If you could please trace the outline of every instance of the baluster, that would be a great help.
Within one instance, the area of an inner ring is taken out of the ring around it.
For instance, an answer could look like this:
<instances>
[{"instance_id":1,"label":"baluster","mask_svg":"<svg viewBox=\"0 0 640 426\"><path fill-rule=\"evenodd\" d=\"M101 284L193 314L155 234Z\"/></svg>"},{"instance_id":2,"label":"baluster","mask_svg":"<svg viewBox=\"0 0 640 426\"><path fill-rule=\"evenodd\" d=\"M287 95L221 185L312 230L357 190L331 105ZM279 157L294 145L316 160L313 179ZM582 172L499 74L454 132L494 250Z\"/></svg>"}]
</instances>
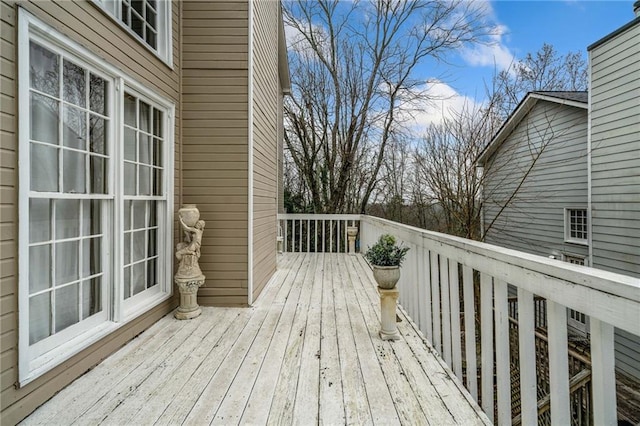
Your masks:
<instances>
[{"instance_id":1,"label":"baluster","mask_svg":"<svg viewBox=\"0 0 640 426\"><path fill-rule=\"evenodd\" d=\"M547 312L549 356L549 366L551 421L553 425L567 425L571 423L569 399L568 349L567 336L567 330L566 307L562 305L547 299Z\"/></svg>"},{"instance_id":2,"label":"baluster","mask_svg":"<svg viewBox=\"0 0 640 426\"><path fill-rule=\"evenodd\" d=\"M442 350L441 345L441 325L440 294L439 273L438 258L438 254L433 251L430 252L431 268L431 280L433 325L433 343L434 347L439 354Z\"/></svg>"},{"instance_id":3,"label":"baluster","mask_svg":"<svg viewBox=\"0 0 640 426\"><path fill-rule=\"evenodd\" d=\"M450 289L451 311L452 348L452 355L453 371L461 382L463 379L462 371L461 338L460 313L459 286L459 279L458 262L449 259L449 281Z\"/></svg>"},{"instance_id":4,"label":"baluster","mask_svg":"<svg viewBox=\"0 0 640 426\"><path fill-rule=\"evenodd\" d=\"M534 295L522 288L518 288L517 302L518 320L519 354L520 393L521 407L521 424L525 425L537 423L537 406L536 363L535 340L535 322Z\"/></svg>"},{"instance_id":5,"label":"baluster","mask_svg":"<svg viewBox=\"0 0 640 426\"><path fill-rule=\"evenodd\" d=\"M510 374L509 327L507 293L507 283L496 278L494 284L495 326L496 366L498 421L498 425L511 425L511 397Z\"/></svg>"},{"instance_id":6,"label":"baluster","mask_svg":"<svg viewBox=\"0 0 640 426\"><path fill-rule=\"evenodd\" d=\"M331 218L329 221L329 252L332 253L333 253L333 221Z\"/></svg>"},{"instance_id":7,"label":"baluster","mask_svg":"<svg viewBox=\"0 0 640 426\"><path fill-rule=\"evenodd\" d=\"M310 225L310 221L308 218L307 223L307 241L306 252L309 253L311 252L310 247L310 242L311 232Z\"/></svg>"},{"instance_id":8,"label":"baluster","mask_svg":"<svg viewBox=\"0 0 640 426\"><path fill-rule=\"evenodd\" d=\"M443 357L448 366L452 366L451 347L451 325L449 279L448 273L449 271L448 264L449 260L445 257L441 255L440 258L440 277L442 301L441 303L442 315L443 345Z\"/></svg>"},{"instance_id":9,"label":"baluster","mask_svg":"<svg viewBox=\"0 0 640 426\"><path fill-rule=\"evenodd\" d=\"M298 235L299 243L299 252L302 253L303 251L303 220L301 219L297 222L299 222L299 237Z\"/></svg>"},{"instance_id":10,"label":"baluster","mask_svg":"<svg viewBox=\"0 0 640 426\"><path fill-rule=\"evenodd\" d=\"M463 265L463 292L464 312L465 334L465 354L467 370L467 388L474 399L478 401L477 371L476 348L475 313L474 294L473 275L473 271L471 267Z\"/></svg>"},{"instance_id":11,"label":"baluster","mask_svg":"<svg viewBox=\"0 0 640 426\"><path fill-rule=\"evenodd\" d=\"M616 397L616 390L614 364L615 360L614 347L614 327L597 319L592 317L590 321L591 347L592 375L593 424L598 425L617 425Z\"/></svg>"},{"instance_id":12,"label":"baluster","mask_svg":"<svg viewBox=\"0 0 640 426\"><path fill-rule=\"evenodd\" d=\"M288 252L288 231L289 221L290 220L286 219L284 221L284 251L285 253Z\"/></svg>"},{"instance_id":13,"label":"baluster","mask_svg":"<svg viewBox=\"0 0 640 426\"><path fill-rule=\"evenodd\" d=\"M317 254L318 250L318 231L317 229L318 225L318 221L319 220L315 219L314 232L314 245L315 251Z\"/></svg>"},{"instance_id":14,"label":"baluster","mask_svg":"<svg viewBox=\"0 0 640 426\"><path fill-rule=\"evenodd\" d=\"M493 344L493 317L492 294L493 292L492 277L484 273L481 273L480 309L481 311L481 396L482 408L493 423L494 419L494 406L493 402L494 396L493 387L494 383L493 372L493 355L494 351Z\"/></svg>"},{"instance_id":15,"label":"baluster","mask_svg":"<svg viewBox=\"0 0 640 426\"><path fill-rule=\"evenodd\" d=\"M326 234L325 236L326 221L323 219L321 220L322 224L322 252L325 253L326 251L325 242Z\"/></svg>"}]
</instances>

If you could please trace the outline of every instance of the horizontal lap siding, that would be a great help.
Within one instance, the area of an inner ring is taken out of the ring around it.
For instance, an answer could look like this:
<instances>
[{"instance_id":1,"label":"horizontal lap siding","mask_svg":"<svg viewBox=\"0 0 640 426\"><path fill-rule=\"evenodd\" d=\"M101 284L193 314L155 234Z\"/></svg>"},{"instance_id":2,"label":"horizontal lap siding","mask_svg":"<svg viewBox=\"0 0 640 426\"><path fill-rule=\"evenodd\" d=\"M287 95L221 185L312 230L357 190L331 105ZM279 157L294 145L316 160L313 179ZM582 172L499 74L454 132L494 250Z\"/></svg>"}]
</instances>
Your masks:
<instances>
[{"instance_id":1,"label":"horizontal lap siding","mask_svg":"<svg viewBox=\"0 0 640 426\"><path fill-rule=\"evenodd\" d=\"M278 55L279 3L270 1L255 1L253 5L253 27L254 31L253 54L253 185L254 192L253 197L254 210L253 215L253 300L258 296L276 269L277 203L277 160L278 138L279 134L278 113L280 94L278 68Z\"/></svg>"},{"instance_id":2,"label":"horizontal lap siding","mask_svg":"<svg viewBox=\"0 0 640 426\"><path fill-rule=\"evenodd\" d=\"M199 291L199 302L203 305L247 305L248 269L247 235L248 199L248 1L218 1L214 2L186 1L182 4L183 20L183 74L182 89L183 97L182 120L183 130L182 173L183 203L196 203L206 224L201 250L200 266L207 279Z\"/></svg>"},{"instance_id":3,"label":"horizontal lap siding","mask_svg":"<svg viewBox=\"0 0 640 426\"><path fill-rule=\"evenodd\" d=\"M543 101L539 101L507 139L485 168L487 179L484 186L484 222L486 227L499 215L485 236L487 242L543 256L550 256L553 252L586 257L588 253L587 246L564 243L564 209L568 207L587 208L587 110ZM533 161L530 144L538 150L545 145L544 151L519 190L515 190ZM506 203L506 208L499 213ZM515 191L515 196L509 201Z\"/></svg>"},{"instance_id":4,"label":"horizontal lap siding","mask_svg":"<svg viewBox=\"0 0 640 426\"><path fill-rule=\"evenodd\" d=\"M1 31L0 108L2 113L0 151L0 337L1 346L0 359L0 395L2 424L12 424L20 420L62 388L148 327L175 307L175 300L168 301L156 307L22 388L14 388L18 378L17 338L18 334L18 216L17 212L18 188L17 156L18 152L17 117L17 43L18 7L14 1L1 1L0 6ZM69 38L77 42L148 88L173 101L176 105L176 123L179 123L179 77L178 68L171 69L89 1L71 2L19 2L22 7ZM173 6L173 64L180 63L178 38L180 17L178 6ZM179 150L178 126L176 125L175 150Z\"/></svg>"},{"instance_id":5,"label":"horizontal lap siding","mask_svg":"<svg viewBox=\"0 0 640 426\"><path fill-rule=\"evenodd\" d=\"M592 224L593 263L595 267L640 278L640 23L591 50L592 80L592 122ZM616 329L615 341L616 351L616 369L640 379L640 342L638 338Z\"/></svg>"}]
</instances>

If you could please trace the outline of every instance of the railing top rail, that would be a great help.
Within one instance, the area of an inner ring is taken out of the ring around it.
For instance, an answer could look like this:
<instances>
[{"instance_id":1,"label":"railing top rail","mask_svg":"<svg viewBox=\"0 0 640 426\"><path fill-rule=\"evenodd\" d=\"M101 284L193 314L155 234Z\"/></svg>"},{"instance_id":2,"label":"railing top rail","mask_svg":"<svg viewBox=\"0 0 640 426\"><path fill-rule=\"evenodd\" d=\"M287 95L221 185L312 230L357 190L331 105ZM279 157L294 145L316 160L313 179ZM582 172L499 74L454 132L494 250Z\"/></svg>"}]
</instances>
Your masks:
<instances>
[{"instance_id":1,"label":"railing top rail","mask_svg":"<svg viewBox=\"0 0 640 426\"><path fill-rule=\"evenodd\" d=\"M287 213L283 214L278 214L278 219L281 220L355 220L357 221L361 219L361 215L357 214L298 214Z\"/></svg>"}]
</instances>

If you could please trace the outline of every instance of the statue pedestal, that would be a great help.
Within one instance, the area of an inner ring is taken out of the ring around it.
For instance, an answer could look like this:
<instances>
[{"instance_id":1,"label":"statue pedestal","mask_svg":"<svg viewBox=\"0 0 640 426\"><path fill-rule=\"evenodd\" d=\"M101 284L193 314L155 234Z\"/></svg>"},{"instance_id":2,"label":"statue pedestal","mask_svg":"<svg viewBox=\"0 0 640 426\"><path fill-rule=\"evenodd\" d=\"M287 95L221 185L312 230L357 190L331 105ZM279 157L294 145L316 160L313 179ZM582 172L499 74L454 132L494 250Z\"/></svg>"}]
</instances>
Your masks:
<instances>
[{"instance_id":1,"label":"statue pedestal","mask_svg":"<svg viewBox=\"0 0 640 426\"><path fill-rule=\"evenodd\" d=\"M356 254L355 247L356 238L358 233L358 228L354 226L348 226L347 228L348 244L348 252L351 256Z\"/></svg>"},{"instance_id":2,"label":"statue pedestal","mask_svg":"<svg viewBox=\"0 0 640 426\"><path fill-rule=\"evenodd\" d=\"M182 278L176 276L174 279L179 288L180 296L180 305L174 315L176 319L185 320L198 317L201 313L201 309L197 302L197 294L199 287L203 285L205 280L204 274L196 277Z\"/></svg>"},{"instance_id":3,"label":"statue pedestal","mask_svg":"<svg viewBox=\"0 0 640 426\"><path fill-rule=\"evenodd\" d=\"M380 296L381 308L381 325L380 336L382 340L399 340L401 337L397 329L396 318L396 308L399 295L399 291L396 286L392 289L386 289L378 288Z\"/></svg>"}]
</instances>

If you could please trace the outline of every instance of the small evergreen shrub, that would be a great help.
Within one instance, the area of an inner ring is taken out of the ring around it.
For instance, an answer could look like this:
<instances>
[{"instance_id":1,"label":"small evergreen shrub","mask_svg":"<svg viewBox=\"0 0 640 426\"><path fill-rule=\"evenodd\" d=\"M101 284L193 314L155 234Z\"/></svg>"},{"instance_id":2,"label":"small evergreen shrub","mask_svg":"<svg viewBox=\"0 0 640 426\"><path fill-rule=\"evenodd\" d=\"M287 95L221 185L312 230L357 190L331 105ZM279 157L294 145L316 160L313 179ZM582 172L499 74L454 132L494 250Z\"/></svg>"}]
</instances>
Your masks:
<instances>
[{"instance_id":1,"label":"small evergreen shrub","mask_svg":"<svg viewBox=\"0 0 640 426\"><path fill-rule=\"evenodd\" d=\"M400 266L404 259L409 248L396 244L396 240L395 237L389 234L383 234L373 246L369 247L364 256L372 265L381 266Z\"/></svg>"}]
</instances>

